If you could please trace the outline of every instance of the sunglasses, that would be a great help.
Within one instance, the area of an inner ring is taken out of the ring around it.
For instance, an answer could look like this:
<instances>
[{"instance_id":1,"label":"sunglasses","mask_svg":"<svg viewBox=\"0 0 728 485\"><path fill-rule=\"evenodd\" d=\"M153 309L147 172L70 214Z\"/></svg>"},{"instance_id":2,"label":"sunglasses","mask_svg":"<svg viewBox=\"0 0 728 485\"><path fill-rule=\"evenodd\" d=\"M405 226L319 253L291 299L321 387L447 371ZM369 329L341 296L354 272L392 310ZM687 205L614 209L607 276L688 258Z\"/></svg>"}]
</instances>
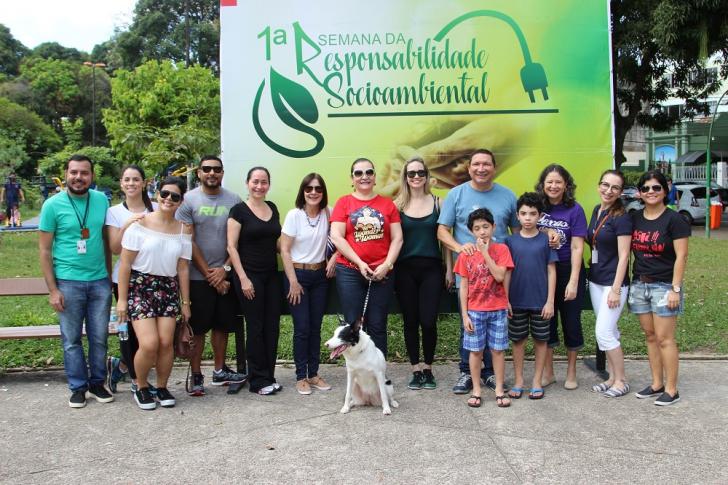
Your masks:
<instances>
[{"instance_id":1,"label":"sunglasses","mask_svg":"<svg viewBox=\"0 0 728 485\"><path fill-rule=\"evenodd\" d=\"M365 175L370 177L374 175L375 174L375 170L370 168L371 169L361 170L354 170L353 172L353 176L358 178L363 176Z\"/></svg>"},{"instance_id":2,"label":"sunglasses","mask_svg":"<svg viewBox=\"0 0 728 485\"><path fill-rule=\"evenodd\" d=\"M426 177L428 171L424 170L411 170L406 172L407 177L410 178L415 178L415 176L422 178Z\"/></svg>"},{"instance_id":3,"label":"sunglasses","mask_svg":"<svg viewBox=\"0 0 728 485\"><path fill-rule=\"evenodd\" d=\"M314 191L319 194L323 194L323 187L321 186L306 186L305 188L304 186L304 191L306 194L310 194Z\"/></svg>"},{"instance_id":4,"label":"sunglasses","mask_svg":"<svg viewBox=\"0 0 728 485\"><path fill-rule=\"evenodd\" d=\"M654 185L648 186L649 185L641 186L640 188L640 192L643 193L647 193L651 190L656 193L660 192L664 189L661 185L657 184L658 185Z\"/></svg>"},{"instance_id":5,"label":"sunglasses","mask_svg":"<svg viewBox=\"0 0 728 485\"><path fill-rule=\"evenodd\" d=\"M162 199L165 199L170 198L172 202L179 203L182 199L182 195L178 193L167 190L162 190L158 193Z\"/></svg>"},{"instance_id":6,"label":"sunglasses","mask_svg":"<svg viewBox=\"0 0 728 485\"><path fill-rule=\"evenodd\" d=\"M599 187L605 191L614 192L620 192L622 189L622 187L618 185L610 185L609 183L605 182L600 182Z\"/></svg>"},{"instance_id":7,"label":"sunglasses","mask_svg":"<svg viewBox=\"0 0 728 485\"><path fill-rule=\"evenodd\" d=\"M201 166L200 168L203 172L204 173L210 173L211 171L215 173L215 174L219 174L223 172L223 167L219 166Z\"/></svg>"}]
</instances>

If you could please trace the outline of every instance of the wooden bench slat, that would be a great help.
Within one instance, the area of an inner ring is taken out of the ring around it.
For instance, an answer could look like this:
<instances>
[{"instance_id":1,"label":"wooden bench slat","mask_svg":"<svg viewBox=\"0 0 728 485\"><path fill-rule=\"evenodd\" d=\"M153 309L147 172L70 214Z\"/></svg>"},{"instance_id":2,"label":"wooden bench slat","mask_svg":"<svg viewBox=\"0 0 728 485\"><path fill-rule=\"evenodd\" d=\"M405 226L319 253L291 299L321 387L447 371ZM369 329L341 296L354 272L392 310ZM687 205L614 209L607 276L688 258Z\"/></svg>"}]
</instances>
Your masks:
<instances>
[{"instance_id":1,"label":"wooden bench slat","mask_svg":"<svg viewBox=\"0 0 728 485\"><path fill-rule=\"evenodd\" d=\"M48 295L49 290L43 278L10 278L6 279L0 279L0 296L21 296L44 295Z\"/></svg>"},{"instance_id":2,"label":"wooden bench slat","mask_svg":"<svg viewBox=\"0 0 728 485\"><path fill-rule=\"evenodd\" d=\"M15 327L0 327L0 340L7 339L45 338L56 338L60 337L60 325L39 325L37 326ZM109 334L118 334L117 330L115 327L109 326ZM83 334L86 335L85 326L84 325Z\"/></svg>"}]
</instances>

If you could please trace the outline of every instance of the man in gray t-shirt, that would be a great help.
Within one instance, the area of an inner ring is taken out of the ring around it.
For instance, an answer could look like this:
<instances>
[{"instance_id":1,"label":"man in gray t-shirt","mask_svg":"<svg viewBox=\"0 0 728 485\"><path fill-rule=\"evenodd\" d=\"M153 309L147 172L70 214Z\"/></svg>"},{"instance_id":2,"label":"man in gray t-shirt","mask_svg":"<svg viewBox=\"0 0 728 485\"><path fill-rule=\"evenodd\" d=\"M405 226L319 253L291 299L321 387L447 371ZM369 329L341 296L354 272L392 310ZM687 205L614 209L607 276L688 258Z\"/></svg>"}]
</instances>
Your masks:
<instances>
[{"instance_id":1,"label":"man in gray t-shirt","mask_svg":"<svg viewBox=\"0 0 728 485\"><path fill-rule=\"evenodd\" d=\"M194 229L192 265L190 273L190 290L192 317L190 321L195 337L195 351L190 360L192 371L191 395L198 396L204 395L204 378L201 372L201 360L206 332L212 329L211 341L215 365L212 380L212 385L222 385L244 383L248 376L230 370L225 364L225 357L229 332L242 331L243 321L237 300L231 287L229 260L227 250L227 221L230 208L241 202L240 197L220 186L224 173L222 161L216 156L204 156L196 173L202 185L187 193L176 215L177 219L187 224L192 224ZM244 356L238 356L238 361L244 361Z\"/></svg>"}]
</instances>

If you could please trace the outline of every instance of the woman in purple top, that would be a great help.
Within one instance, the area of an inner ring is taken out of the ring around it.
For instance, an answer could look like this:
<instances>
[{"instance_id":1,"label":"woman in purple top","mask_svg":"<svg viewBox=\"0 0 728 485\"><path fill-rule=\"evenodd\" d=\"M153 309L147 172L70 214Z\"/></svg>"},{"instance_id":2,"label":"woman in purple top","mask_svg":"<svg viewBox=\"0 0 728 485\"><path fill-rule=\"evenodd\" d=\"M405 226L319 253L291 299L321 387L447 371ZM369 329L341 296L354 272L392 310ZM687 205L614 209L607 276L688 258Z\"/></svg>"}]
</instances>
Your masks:
<instances>
[{"instance_id":1,"label":"woman in purple top","mask_svg":"<svg viewBox=\"0 0 728 485\"><path fill-rule=\"evenodd\" d=\"M543 388L555 382L553 366L553 348L559 344L558 329L558 321L560 317L568 358L567 374L564 386L567 390L577 389L576 366L577 353L583 346L583 337L581 325L581 306L585 288L585 277L582 265L584 242L587 232L587 225L584 210L575 200L574 196L576 187L572 177L565 168L557 164L550 164L542 171L535 189L543 197L545 209L538 223L539 229L543 231L551 230L552 248L557 250L558 258L556 265L557 278L554 313L550 326L549 348L542 380Z\"/></svg>"},{"instance_id":2,"label":"woman in purple top","mask_svg":"<svg viewBox=\"0 0 728 485\"><path fill-rule=\"evenodd\" d=\"M616 170L607 170L602 174L598 187L600 202L593 210L588 230L587 241L591 248L591 254L588 274L590 298L596 317L595 333L599 349L606 352L610 373L609 379L592 387L592 391L602 393L606 397L619 397L628 393L630 389L625 379L624 359L620 341L620 334L617 324L626 301L628 290L627 268L628 270L632 227L631 217L626 213L620 197L625 181L623 174Z\"/></svg>"}]
</instances>

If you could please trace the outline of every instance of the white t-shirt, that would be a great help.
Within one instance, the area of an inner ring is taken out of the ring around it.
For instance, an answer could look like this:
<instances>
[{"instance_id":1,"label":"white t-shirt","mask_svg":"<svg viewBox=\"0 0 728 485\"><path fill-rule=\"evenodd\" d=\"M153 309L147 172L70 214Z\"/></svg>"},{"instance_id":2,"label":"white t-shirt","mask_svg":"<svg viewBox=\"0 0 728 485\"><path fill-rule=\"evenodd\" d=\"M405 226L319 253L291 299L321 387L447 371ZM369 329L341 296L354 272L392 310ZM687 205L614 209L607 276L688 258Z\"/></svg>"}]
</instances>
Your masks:
<instances>
[{"instance_id":1,"label":"white t-shirt","mask_svg":"<svg viewBox=\"0 0 728 485\"><path fill-rule=\"evenodd\" d=\"M121 203L109 208L106 214L105 225L118 228L122 227L130 217L132 217L135 213L131 211L122 203ZM118 283L118 273L120 262L121 261L117 259L112 272L112 282ZM157 203L152 201L153 210L157 210ZM148 213L149 211L145 209L144 214Z\"/></svg>"},{"instance_id":2,"label":"white t-shirt","mask_svg":"<svg viewBox=\"0 0 728 485\"><path fill-rule=\"evenodd\" d=\"M281 232L294 239L291 249L291 257L293 262L312 264L319 263L325 260L325 255L327 239L329 230L329 220L327 216L327 211L322 211L314 218L308 218L303 209L294 208L287 213Z\"/></svg>"},{"instance_id":3,"label":"white t-shirt","mask_svg":"<svg viewBox=\"0 0 728 485\"><path fill-rule=\"evenodd\" d=\"M139 223L134 223L127 228L122 239L122 247L127 250L138 251L137 255L132 265L132 269L142 273L172 277L177 275L177 264L180 257L191 261L192 250L191 234L168 234L152 230L143 226Z\"/></svg>"}]
</instances>

